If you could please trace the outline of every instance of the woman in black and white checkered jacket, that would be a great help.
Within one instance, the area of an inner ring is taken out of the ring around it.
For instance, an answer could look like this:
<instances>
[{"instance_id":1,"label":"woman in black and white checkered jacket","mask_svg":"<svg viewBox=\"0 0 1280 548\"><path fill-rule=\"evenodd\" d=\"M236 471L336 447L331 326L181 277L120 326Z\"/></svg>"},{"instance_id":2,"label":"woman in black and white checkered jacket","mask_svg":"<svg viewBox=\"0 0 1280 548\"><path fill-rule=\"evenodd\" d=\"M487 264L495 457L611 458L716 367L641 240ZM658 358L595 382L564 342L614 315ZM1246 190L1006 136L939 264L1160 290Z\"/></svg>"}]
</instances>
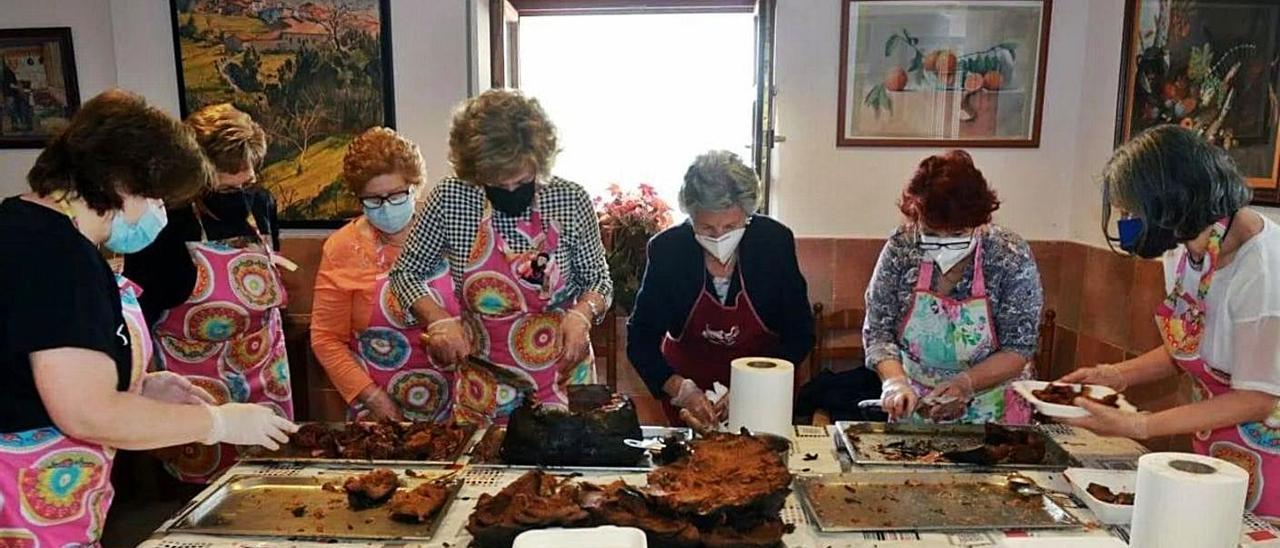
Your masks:
<instances>
[{"instance_id":1,"label":"woman in black and white checkered jacket","mask_svg":"<svg viewBox=\"0 0 1280 548\"><path fill-rule=\"evenodd\" d=\"M594 382L594 361L590 351L589 330L610 305L612 285L596 218L589 195L578 185L549 174L557 149L555 128L537 101L512 90L490 90L464 103L454 114L450 136L450 160L457 177L443 179L432 191L418 215L411 236L390 275L397 298L427 327L424 340L436 361L460 366L454 391L456 419L474 423L502 422L520 402L520 392L530 389L544 405L562 406L567 403L567 385ZM462 311L460 316L449 315L431 296L424 280L446 266L451 270ZM500 367L477 367L464 358L477 355Z\"/></svg>"}]
</instances>

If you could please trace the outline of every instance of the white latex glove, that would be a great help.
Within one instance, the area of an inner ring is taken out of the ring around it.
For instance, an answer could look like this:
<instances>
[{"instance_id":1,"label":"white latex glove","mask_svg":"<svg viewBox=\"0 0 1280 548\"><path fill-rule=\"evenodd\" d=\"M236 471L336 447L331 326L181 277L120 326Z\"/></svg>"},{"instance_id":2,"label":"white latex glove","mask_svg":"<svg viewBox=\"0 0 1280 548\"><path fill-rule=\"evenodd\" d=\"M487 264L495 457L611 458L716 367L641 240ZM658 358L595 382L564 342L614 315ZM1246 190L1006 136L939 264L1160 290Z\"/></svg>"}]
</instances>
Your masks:
<instances>
[{"instance_id":1,"label":"white latex glove","mask_svg":"<svg viewBox=\"0 0 1280 548\"><path fill-rule=\"evenodd\" d=\"M217 405L216 400L205 390L194 385L186 377L167 371L147 373L142 379L141 395L149 399L178 404L204 404Z\"/></svg>"},{"instance_id":2,"label":"white latex glove","mask_svg":"<svg viewBox=\"0 0 1280 548\"><path fill-rule=\"evenodd\" d=\"M966 412L969 402L973 399L974 393L972 378L966 372L961 372L947 381L940 384L924 398L926 402L934 402L929 418L936 421L954 420Z\"/></svg>"},{"instance_id":3,"label":"white latex glove","mask_svg":"<svg viewBox=\"0 0 1280 548\"><path fill-rule=\"evenodd\" d=\"M712 405L708 400L704 391L697 386L691 379L686 378L681 382L677 394L671 398L671 405L688 410L700 421L713 425L719 423L716 419L717 414Z\"/></svg>"},{"instance_id":4,"label":"white latex glove","mask_svg":"<svg viewBox=\"0 0 1280 548\"><path fill-rule=\"evenodd\" d=\"M279 449L280 444L287 442L289 434L296 432L299 427L290 421L278 416L269 408L255 404L239 403L230 403L217 406L209 406L212 422L211 430L201 442L210 445L217 443L228 443L236 445L259 445L271 450Z\"/></svg>"},{"instance_id":5,"label":"white latex glove","mask_svg":"<svg viewBox=\"0 0 1280 548\"><path fill-rule=\"evenodd\" d=\"M919 402L919 397L912 388L906 378L900 377L895 377L882 382L881 408L889 414L890 418L895 420L910 416L914 411Z\"/></svg>"}]
</instances>

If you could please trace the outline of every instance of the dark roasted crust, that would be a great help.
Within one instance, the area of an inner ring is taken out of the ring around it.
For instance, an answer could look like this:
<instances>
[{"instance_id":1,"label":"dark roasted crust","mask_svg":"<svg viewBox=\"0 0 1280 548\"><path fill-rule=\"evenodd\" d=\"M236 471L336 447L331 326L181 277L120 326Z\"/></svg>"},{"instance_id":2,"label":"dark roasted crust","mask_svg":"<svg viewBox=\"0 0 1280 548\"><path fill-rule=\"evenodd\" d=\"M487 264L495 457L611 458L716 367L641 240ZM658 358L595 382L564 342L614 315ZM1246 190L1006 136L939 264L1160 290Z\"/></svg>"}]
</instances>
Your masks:
<instances>
[{"instance_id":1,"label":"dark roasted crust","mask_svg":"<svg viewBox=\"0 0 1280 548\"><path fill-rule=\"evenodd\" d=\"M388 506L392 520L410 523L425 523L442 508L448 497L448 486L433 482L428 482L420 485L411 491L400 491L393 496Z\"/></svg>"},{"instance_id":2,"label":"dark roasted crust","mask_svg":"<svg viewBox=\"0 0 1280 548\"><path fill-rule=\"evenodd\" d=\"M1099 500L1106 503L1120 505L1134 505L1134 493L1126 492L1114 492L1109 488L1100 484L1095 483L1091 483L1087 486L1086 490L1090 495Z\"/></svg>"},{"instance_id":3,"label":"dark roasted crust","mask_svg":"<svg viewBox=\"0 0 1280 548\"><path fill-rule=\"evenodd\" d=\"M1074 406L1074 400L1078 397L1083 397L1100 404L1115 408L1119 407L1118 401L1120 396L1117 392L1101 398L1097 398L1090 395L1084 395L1085 390L1078 390L1075 386L1051 383L1044 388L1032 391L1032 395L1046 403Z\"/></svg>"},{"instance_id":4,"label":"dark roasted crust","mask_svg":"<svg viewBox=\"0 0 1280 548\"><path fill-rule=\"evenodd\" d=\"M606 386L589 385L570 387L569 410L542 407L528 400L511 414L499 453L504 463L513 464L559 466L635 466L643 457L643 450L625 446L623 439L640 439L642 433L635 405L628 397L612 393Z\"/></svg>"},{"instance_id":5,"label":"dark roasted crust","mask_svg":"<svg viewBox=\"0 0 1280 548\"><path fill-rule=\"evenodd\" d=\"M393 471L385 469L376 469L366 474L347 478L342 487L348 496L348 501L351 507L358 510L378 506L390 499L399 488L398 477Z\"/></svg>"},{"instance_id":6,"label":"dark roasted crust","mask_svg":"<svg viewBox=\"0 0 1280 548\"><path fill-rule=\"evenodd\" d=\"M672 511L703 516L727 512L746 512L768 514L776 514L783 507L792 477L787 467L764 439L750 436L729 434L712 434L693 442L691 452L675 462L659 468L649 474L647 491L656 503Z\"/></svg>"}]
</instances>

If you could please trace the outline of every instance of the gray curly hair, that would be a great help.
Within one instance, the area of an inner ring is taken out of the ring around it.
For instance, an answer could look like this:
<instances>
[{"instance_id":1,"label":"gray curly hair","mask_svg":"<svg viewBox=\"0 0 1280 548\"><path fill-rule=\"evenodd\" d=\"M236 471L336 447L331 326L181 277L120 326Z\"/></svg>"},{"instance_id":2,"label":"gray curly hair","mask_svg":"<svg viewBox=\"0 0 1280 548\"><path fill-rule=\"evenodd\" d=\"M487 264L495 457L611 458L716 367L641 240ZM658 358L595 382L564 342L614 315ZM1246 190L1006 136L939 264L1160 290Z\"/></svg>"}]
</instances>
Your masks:
<instances>
[{"instance_id":1,"label":"gray curly hair","mask_svg":"<svg viewBox=\"0 0 1280 548\"><path fill-rule=\"evenodd\" d=\"M678 199L681 210L687 214L692 215L699 211L716 211L738 206L748 215L754 214L758 206L760 184L755 172L749 167L734 153L722 149L705 153L697 157L684 175L684 182L680 189Z\"/></svg>"}]
</instances>

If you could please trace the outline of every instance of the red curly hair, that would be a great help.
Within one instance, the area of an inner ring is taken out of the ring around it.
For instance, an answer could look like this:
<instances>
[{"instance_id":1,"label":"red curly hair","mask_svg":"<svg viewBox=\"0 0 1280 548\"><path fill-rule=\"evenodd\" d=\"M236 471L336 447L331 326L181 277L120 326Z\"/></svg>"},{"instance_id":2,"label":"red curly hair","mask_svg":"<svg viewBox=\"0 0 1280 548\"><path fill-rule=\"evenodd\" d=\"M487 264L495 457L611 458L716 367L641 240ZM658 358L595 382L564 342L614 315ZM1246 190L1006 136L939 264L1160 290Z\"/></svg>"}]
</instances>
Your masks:
<instances>
[{"instance_id":1,"label":"red curly hair","mask_svg":"<svg viewBox=\"0 0 1280 548\"><path fill-rule=\"evenodd\" d=\"M955 231L973 228L989 223L1000 204L995 191L991 189L980 170L976 168L970 155L962 150L952 150L925 158L919 165L903 192L899 204L900 210L912 225L923 225L932 230L943 231Z\"/></svg>"}]
</instances>

